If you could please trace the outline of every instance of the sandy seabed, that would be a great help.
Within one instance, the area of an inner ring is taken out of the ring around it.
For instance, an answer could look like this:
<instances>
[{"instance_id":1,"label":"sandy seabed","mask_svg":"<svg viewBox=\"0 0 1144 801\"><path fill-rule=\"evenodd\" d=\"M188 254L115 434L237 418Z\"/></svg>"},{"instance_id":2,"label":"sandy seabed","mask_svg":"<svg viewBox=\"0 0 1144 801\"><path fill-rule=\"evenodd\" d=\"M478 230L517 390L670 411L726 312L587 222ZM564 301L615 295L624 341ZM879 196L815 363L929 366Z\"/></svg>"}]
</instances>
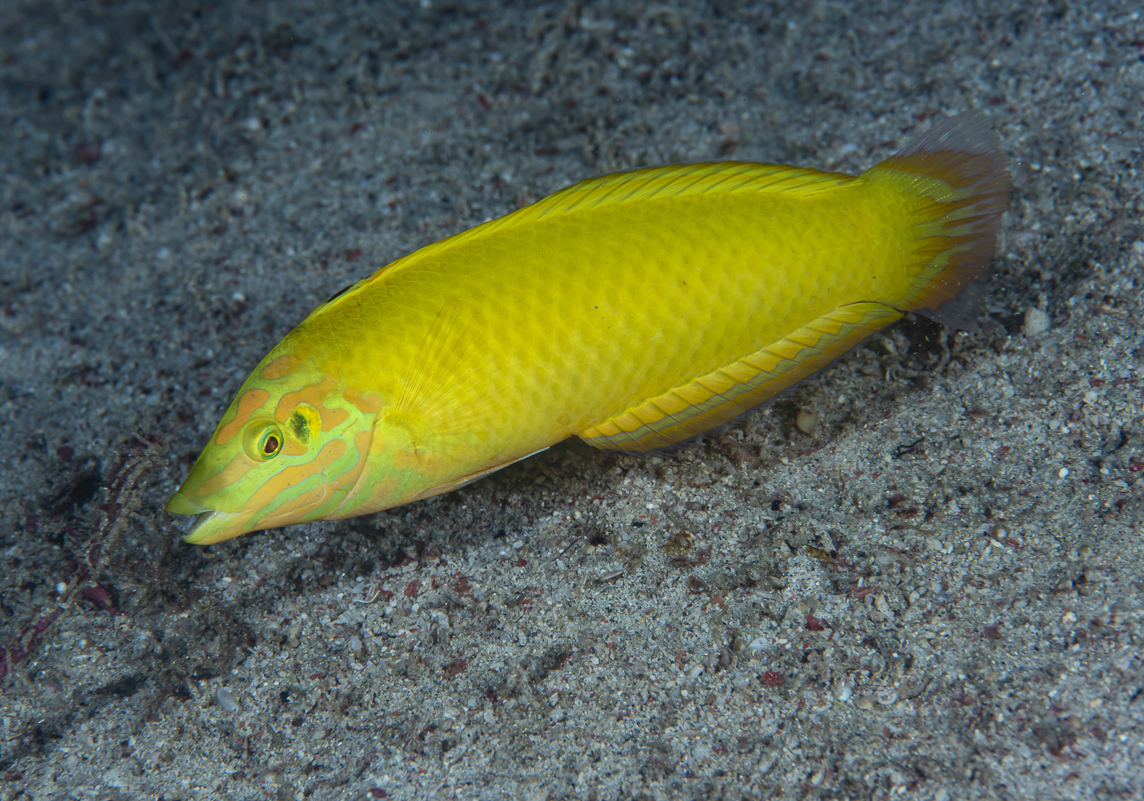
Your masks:
<instances>
[{"instance_id":1,"label":"sandy seabed","mask_svg":"<svg viewBox=\"0 0 1144 801\"><path fill-rule=\"evenodd\" d=\"M11 0L0 8L0 528L0 795L5 799L387 799L1144 798L1144 547L1144 302L1144 20L1134 2L553 4L251 2L223 4ZM649 458L607 454L570 442L458 492L376 516L271 531L203 549L180 544L179 521L161 510L251 366L320 300L396 257L589 176L642 165L733 158L860 172L954 112L981 107L999 130L1016 184L987 298L988 334L951 334L923 319L906 319L776 401L697 442Z\"/></svg>"}]
</instances>

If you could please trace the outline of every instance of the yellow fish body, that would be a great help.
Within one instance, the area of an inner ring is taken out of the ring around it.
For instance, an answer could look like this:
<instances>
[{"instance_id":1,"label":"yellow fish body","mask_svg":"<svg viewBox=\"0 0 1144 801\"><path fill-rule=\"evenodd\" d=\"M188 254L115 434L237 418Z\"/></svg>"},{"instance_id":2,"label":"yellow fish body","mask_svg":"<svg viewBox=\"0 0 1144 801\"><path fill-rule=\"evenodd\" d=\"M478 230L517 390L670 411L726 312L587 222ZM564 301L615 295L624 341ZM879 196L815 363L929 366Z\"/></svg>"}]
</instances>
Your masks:
<instances>
[{"instance_id":1,"label":"yellow fish body","mask_svg":"<svg viewBox=\"0 0 1144 801\"><path fill-rule=\"evenodd\" d=\"M981 113L968 113L947 121L903 151L857 177L784 166L727 162L640 170L593 179L406 256L321 304L271 351L248 377L167 511L201 515L185 539L200 545L286 524L370 513L447 491L576 434L595 447L639 451L665 446L719 425L795 383L912 309L948 318L963 289L985 275L1011 184L996 136Z\"/></svg>"}]
</instances>

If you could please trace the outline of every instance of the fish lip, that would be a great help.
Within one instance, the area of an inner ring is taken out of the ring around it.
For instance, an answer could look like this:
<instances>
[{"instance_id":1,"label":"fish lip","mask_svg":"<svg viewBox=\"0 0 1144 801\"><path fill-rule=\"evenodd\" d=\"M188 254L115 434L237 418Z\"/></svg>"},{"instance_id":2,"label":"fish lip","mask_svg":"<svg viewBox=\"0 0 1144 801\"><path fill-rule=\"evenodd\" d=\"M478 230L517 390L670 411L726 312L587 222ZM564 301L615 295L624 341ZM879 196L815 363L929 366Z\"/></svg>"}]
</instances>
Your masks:
<instances>
[{"instance_id":1,"label":"fish lip","mask_svg":"<svg viewBox=\"0 0 1144 801\"><path fill-rule=\"evenodd\" d=\"M246 532L244 525L248 516L240 513L231 513L214 510L207 510L195 516L191 525L183 537L184 542L197 545L208 545L236 537Z\"/></svg>"},{"instance_id":2,"label":"fish lip","mask_svg":"<svg viewBox=\"0 0 1144 801\"><path fill-rule=\"evenodd\" d=\"M190 521L185 526L184 541L191 544L207 545L236 537L246 532L245 524L250 516L242 513L225 512L207 507L193 500L181 492L176 492L164 507L169 513L191 517Z\"/></svg>"},{"instance_id":3,"label":"fish lip","mask_svg":"<svg viewBox=\"0 0 1144 801\"><path fill-rule=\"evenodd\" d=\"M164 506L165 511L173 514L184 515L199 515L213 510L191 499L188 495L181 491L178 491L170 498Z\"/></svg>"}]
</instances>

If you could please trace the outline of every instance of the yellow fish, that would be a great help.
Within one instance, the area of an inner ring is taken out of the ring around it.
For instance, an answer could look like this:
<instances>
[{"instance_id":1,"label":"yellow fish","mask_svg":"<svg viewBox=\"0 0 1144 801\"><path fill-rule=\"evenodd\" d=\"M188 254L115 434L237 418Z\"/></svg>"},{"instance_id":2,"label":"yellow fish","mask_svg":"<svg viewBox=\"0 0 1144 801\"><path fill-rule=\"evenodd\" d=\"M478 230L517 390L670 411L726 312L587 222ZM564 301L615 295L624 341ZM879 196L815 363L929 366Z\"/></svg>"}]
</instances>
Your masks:
<instances>
[{"instance_id":1,"label":"yellow fish","mask_svg":"<svg viewBox=\"0 0 1144 801\"><path fill-rule=\"evenodd\" d=\"M952 323L966 320L964 290L986 274L1012 183L996 136L983 114L974 111L945 121L901 152L856 177L779 165L727 162L644 169L587 180L519 210L418 250L358 282L317 307L261 361L244 383L167 511L199 516L185 540L204 545L271 527L372 513L451 490L574 435L598 448L641 451L667 446L722 424L797 382L913 309Z\"/></svg>"}]
</instances>

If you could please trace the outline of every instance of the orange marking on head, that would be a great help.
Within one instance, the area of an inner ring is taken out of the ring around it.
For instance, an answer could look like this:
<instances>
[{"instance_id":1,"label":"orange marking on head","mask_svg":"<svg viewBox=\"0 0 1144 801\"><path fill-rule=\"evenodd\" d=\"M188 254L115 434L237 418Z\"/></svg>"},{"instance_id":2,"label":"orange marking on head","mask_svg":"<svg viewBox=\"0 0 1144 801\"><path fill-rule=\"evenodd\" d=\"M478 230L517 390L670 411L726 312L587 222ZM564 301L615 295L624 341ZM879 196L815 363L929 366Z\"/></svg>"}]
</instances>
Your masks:
<instances>
[{"instance_id":1,"label":"orange marking on head","mask_svg":"<svg viewBox=\"0 0 1144 801\"><path fill-rule=\"evenodd\" d=\"M216 440L217 445L223 445L239 432L253 414L269 400L269 392L261 389L251 389L244 393L238 400L235 417L229 422L218 429Z\"/></svg>"},{"instance_id":2,"label":"orange marking on head","mask_svg":"<svg viewBox=\"0 0 1144 801\"><path fill-rule=\"evenodd\" d=\"M369 469L368 458L372 431L360 431L354 435L354 446L357 453L357 458L355 465L358 469L351 468L345 471L339 476L327 481L327 498L336 492L344 489L349 490L357 482L366 475Z\"/></svg>"},{"instance_id":3,"label":"orange marking on head","mask_svg":"<svg viewBox=\"0 0 1144 801\"><path fill-rule=\"evenodd\" d=\"M286 421L294 409L299 403L306 402L318 409L322 420L322 430L328 432L348 418L349 413L343 410L324 406L322 401L338 386L338 379L328 376L319 383L309 385L300 390L284 394L281 399L274 413L275 418L282 422Z\"/></svg>"},{"instance_id":4,"label":"orange marking on head","mask_svg":"<svg viewBox=\"0 0 1144 801\"><path fill-rule=\"evenodd\" d=\"M286 437L283 447L282 455L289 456L300 456L306 454L309 450L307 445L291 437Z\"/></svg>"},{"instance_id":5,"label":"orange marking on head","mask_svg":"<svg viewBox=\"0 0 1144 801\"><path fill-rule=\"evenodd\" d=\"M299 363L300 360L294 355L286 354L275 359L260 372L260 378L267 380L275 380L286 376L293 372Z\"/></svg>"},{"instance_id":6,"label":"orange marking on head","mask_svg":"<svg viewBox=\"0 0 1144 801\"><path fill-rule=\"evenodd\" d=\"M327 480L325 498L327 499L338 491L351 486L368 470L368 455L372 431L360 431L354 435L354 446L357 453L357 458L353 466L340 474ZM340 457L340 455L331 458L331 462Z\"/></svg>"},{"instance_id":7,"label":"orange marking on head","mask_svg":"<svg viewBox=\"0 0 1144 801\"><path fill-rule=\"evenodd\" d=\"M243 479L256 464L241 453L229 461L223 469L203 481L198 491L199 497L207 497L228 487Z\"/></svg>"},{"instance_id":8,"label":"orange marking on head","mask_svg":"<svg viewBox=\"0 0 1144 801\"><path fill-rule=\"evenodd\" d=\"M367 458L370 450L373 434L371 430L359 431L355 436L355 446L362 459Z\"/></svg>"},{"instance_id":9,"label":"orange marking on head","mask_svg":"<svg viewBox=\"0 0 1144 801\"><path fill-rule=\"evenodd\" d=\"M262 484L252 495L246 505L250 508L263 509L283 492L302 483L307 479L322 472L346 452L346 443L340 439L334 439L327 444L314 459L304 463L285 468ZM321 500L325 494L321 481L315 487L282 504L266 517L266 520L272 520L300 509L306 508Z\"/></svg>"},{"instance_id":10,"label":"orange marking on head","mask_svg":"<svg viewBox=\"0 0 1144 801\"><path fill-rule=\"evenodd\" d=\"M336 427L349 417L349 412L339 409L331 409L323 406L319 408L322 414L322 428L323 432L328 432Z\"/></svg>"},{"instance_id":11,"label":"orange marking on head","mask_svg":"<svg viewBox=\"0 0 1144 801\"><path fill-rule=\"evenodd\" d=\"M365 414L370 415L377 414L381 407L381 401L376 393L365 393L349 387L343 394L345 399Z\"/></svg>"},{"instance_id":12,"label":"orange marking on head","mask_svg":"<svg viewBox=\"0 0 1144 801\"><path fill-rule=\"evenodd\" d=\"M372 508L361 511L362 503L368 503L368 499L358 497L364 484L368 482L372 472L369 458L373 436L372 430L358 431L354 436L354 444L358 457L354 467L346 471L339 477L326 485L331 491L327 493L327 498L336 495L341 496L337 506L326 518L330 519L339 519L368 513ZM352 506L347 511L347 503Z\"/></svg>"},{"instance_id":13,"label":"orange marking on head","mask_svg":"<svg viewBox=\"0 0 1144 801\"><path fill-rule=\"evenodd\" d=\"M358 455L358 463L362 465L362 469L357 474L355 478L355 482L360 478L367 475L370 467L369 458L372 442L373 434L372 430L358 431L354 437L354 442Z\"/></svg>"}]
</instances>

